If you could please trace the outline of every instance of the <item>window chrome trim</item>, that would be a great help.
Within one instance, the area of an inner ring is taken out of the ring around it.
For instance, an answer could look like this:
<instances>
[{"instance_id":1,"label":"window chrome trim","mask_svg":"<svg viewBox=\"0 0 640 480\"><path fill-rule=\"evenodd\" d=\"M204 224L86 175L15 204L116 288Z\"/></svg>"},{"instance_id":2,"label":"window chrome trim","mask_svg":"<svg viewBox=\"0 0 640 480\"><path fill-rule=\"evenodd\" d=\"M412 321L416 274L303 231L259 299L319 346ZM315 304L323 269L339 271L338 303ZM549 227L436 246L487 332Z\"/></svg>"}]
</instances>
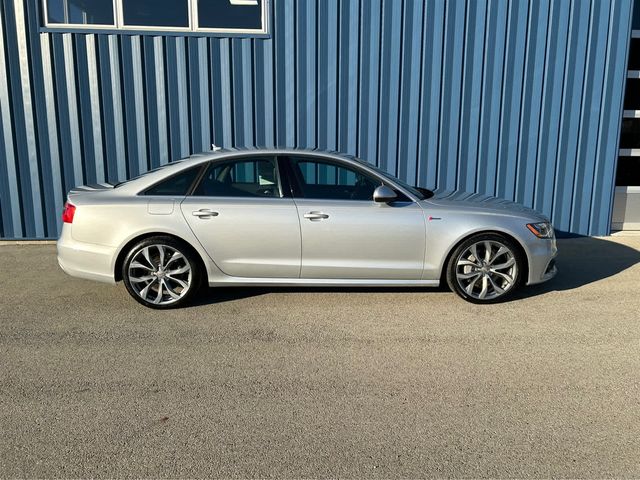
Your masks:
<instances>
[{"instance_id":1,"label":"window chrome trim","mask_svg":"<svg viewBox=\"0 0 640 480\"><path fill-rule=\"evenodd\" d=\"M161 26L148 26L128 25L124 24L123 0L111 0L113 4L113 15L114 23L108 24L50 23L48 17L48 0L41 0L40 4L42 12L43 28L47 31L74 31L109 30L114 33L141 34L156 32L162 33L193 34L201 33L209 34L251 35L262 36L269 35L269 14L270 0L262 0L261 17L262 29L224 28L199 27L198 8L198 0L187 0L189 25L185 27ZM243 4L235 4L238 6Z\"/></svg>"}]
</instances>

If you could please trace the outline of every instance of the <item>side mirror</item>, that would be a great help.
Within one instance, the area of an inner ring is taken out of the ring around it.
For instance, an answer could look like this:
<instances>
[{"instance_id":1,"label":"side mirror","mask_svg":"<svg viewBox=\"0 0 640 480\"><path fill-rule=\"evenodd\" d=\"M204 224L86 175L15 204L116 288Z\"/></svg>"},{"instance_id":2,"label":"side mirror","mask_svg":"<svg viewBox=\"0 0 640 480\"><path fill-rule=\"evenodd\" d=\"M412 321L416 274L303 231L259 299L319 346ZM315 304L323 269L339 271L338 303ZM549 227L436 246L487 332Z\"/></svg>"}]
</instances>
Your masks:
<instances>
[{"instance_id":1,"label":"side mirror","mask_svg":"<svg viewBox=\"0 0 640 480\"><path fill-rule=\"evenodd\" d=\"M393 201L397 199L397 194L389 187L385 185L381 185L374 190L373 197L374 202L383 203L388 203Z\"/></svg>"}]
</instances>

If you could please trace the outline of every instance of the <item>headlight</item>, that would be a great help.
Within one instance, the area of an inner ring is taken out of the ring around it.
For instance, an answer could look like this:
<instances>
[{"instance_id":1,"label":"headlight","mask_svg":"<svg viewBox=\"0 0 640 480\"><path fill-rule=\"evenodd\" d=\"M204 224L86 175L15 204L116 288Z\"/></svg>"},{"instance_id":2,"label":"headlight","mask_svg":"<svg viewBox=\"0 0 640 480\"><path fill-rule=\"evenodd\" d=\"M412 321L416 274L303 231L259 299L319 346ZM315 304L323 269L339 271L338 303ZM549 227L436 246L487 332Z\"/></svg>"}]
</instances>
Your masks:
<instances>
[{"instance_id":1,"label":"headlight","mask_svg":"<svg viewBox=\"0 0 640 480\"><path fill-rule=\"evenodd\" d=\"M536 236L539 238L546 238L546 239L554 237L554 233L553 226L548 222L543 222L539 223L532 223L526 225L529 230Z\"/></svg>"}]
</instances>

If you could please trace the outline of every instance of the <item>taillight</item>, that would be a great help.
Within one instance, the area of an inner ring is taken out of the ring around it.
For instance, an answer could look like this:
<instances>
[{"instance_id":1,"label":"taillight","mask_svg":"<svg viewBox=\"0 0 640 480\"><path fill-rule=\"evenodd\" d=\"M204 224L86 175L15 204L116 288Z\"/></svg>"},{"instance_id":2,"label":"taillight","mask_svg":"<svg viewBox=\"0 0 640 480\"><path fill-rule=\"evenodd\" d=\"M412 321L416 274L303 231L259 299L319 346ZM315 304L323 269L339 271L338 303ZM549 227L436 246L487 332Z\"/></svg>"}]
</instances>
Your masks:
<instances>
[{"instance_id":1,"label":"taillight","mask_svg":"<svg viewBox=\"0 0 640 480\"><path fill-rule=\"evenodd\" d=\"M62 219L64 223L72 223L76 209L76 207L72 204L68 202L66 202L64 206L63 214L62 215Z\"/></svg>"}]
</instances>

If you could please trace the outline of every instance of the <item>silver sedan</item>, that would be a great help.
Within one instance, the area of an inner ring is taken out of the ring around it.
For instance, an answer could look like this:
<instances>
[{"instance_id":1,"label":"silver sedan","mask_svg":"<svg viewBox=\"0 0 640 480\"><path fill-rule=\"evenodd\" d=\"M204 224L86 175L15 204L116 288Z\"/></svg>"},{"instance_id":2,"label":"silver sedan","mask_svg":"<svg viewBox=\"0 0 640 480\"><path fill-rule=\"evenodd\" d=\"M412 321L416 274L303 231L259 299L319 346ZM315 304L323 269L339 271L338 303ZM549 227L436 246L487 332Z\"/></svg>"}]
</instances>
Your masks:
<instances>
[{"instance_id":1,"label":"silver sedan","mask_svg":"<svg viewBox=\"0 0 640 480\"><path fill-rule=\"evenodd\" d=\"M407 185L391 175L357 159L332 153L301 150L254 149L250 150L222 150L177 161L124 183L81 186L70 191L63 215L63 228L57 244L59 266L72 276L112 283L123 281L132 298L151 308L173 308L188 303L204 283L214 287L247 285L314 286L437 286L444 282L461 297L473 303L490 303L504 300L521 285L541 283L555 276L556 241L553 228L546 217L520 205L491 197L455 192L433 192Z\"/></svg>"}]
</instances>

